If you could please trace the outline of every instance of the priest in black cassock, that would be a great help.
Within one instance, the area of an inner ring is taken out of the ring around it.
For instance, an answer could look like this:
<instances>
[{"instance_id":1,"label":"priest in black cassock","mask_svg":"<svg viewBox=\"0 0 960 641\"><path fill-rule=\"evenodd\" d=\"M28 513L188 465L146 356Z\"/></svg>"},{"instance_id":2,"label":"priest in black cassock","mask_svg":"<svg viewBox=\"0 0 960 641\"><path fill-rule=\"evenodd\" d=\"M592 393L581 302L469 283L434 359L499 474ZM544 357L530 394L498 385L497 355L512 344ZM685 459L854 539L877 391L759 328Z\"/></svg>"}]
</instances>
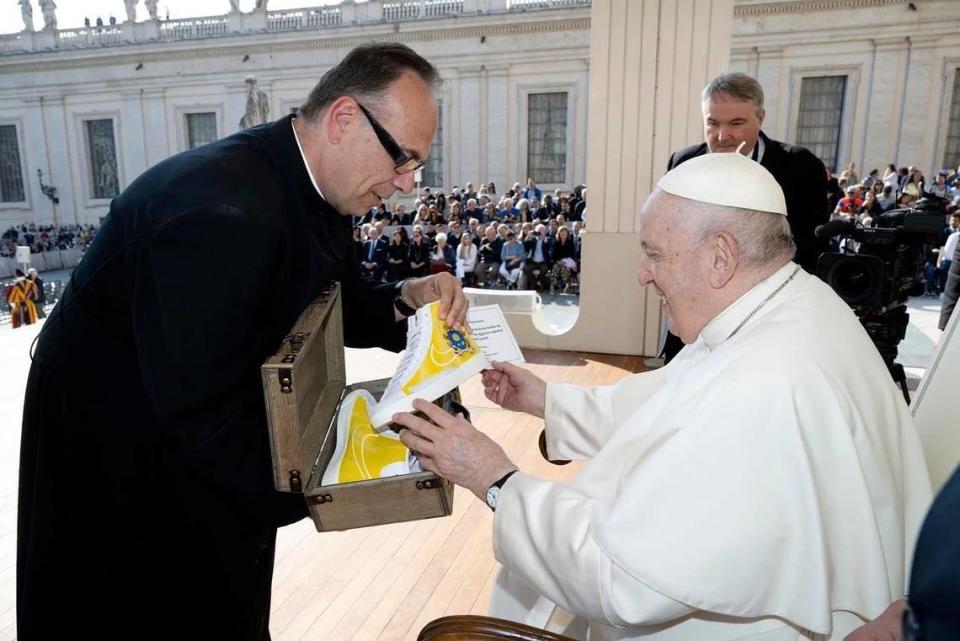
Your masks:
<instances>
[{"instance_id":1,"label":"priest in black cassock","mask_svg":"<svg viewBox=\"0 0 960 641\"><path fill-rule=\"evenodd\" d=\"M143 174L112 202L110 213L36 343L26 394L21 450L17 566L17 625L21 641L88 634L99 639L267 639L276 529L306 516L303 496L275 492L259 368L326 281L341 282L347 346L403 348L407 316L414 308L439 298L452 326L463 323L467 305L456 279L449 274L379 285L363 281L353 249L350 214L364 212L397 190L411 191L414 172L429 152L437 121L434 91L439 78L431 64L402 44L371 44L353 50L322 78L298 113L167 159Z\"/></svg>"}]
</instances>

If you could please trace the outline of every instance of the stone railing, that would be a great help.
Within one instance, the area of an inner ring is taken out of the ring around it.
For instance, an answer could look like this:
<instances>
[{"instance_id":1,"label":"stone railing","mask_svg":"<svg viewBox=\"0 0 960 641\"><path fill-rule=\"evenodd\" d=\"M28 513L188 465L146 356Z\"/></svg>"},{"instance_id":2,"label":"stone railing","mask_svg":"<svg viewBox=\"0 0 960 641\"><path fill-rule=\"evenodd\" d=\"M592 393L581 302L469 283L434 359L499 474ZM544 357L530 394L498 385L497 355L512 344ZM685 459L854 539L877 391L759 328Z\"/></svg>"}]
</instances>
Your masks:
<instances>
[{"instance_id":1,"label":"stone railing","mask_svg":"<svg viewBox=\"0 0 960 641\"><path fill-rule=\"evenodd\" d=\"M173 20L160 22L158 31L160 40L172 40L202 38L222 36L229 33L227 16Z\"/></svg>"},{"instance_id":2,"label":"stone railing","mask_svg":"<svg viewBox=\"0 0 960 641\"><path fill-rule=\"evenodd\" d=\"M109 27L97 28L87 28L67 30L60 30L58 33L58 47L66 48L73 47L85 47L108 46L120 44L123 40L121 30L114 26Z\"/></svg>"},{"instance_id":3,"label":"stone railing","mask_svg":"<svg viewBox=\"0 0 960 641\"><path fill-rule=\"evenodd\" d=\"M383 5L383 20L390 22L404 20L441 17L448 15L459 15L464 13L464 0L384 0Z\"/></svg>"},{"instance_id":4,"label":"stone railing","mask_svg":"<svg viewBox=\"0 0 960 641\"><path fill-rule=\"evenodd\" d=\"M21 34L13 33L15 34L0 34L0 53L14 51L21 51L24 47L22 42L23 38Z\"/></svg>"},{"instance_id":5,"label":"stone railing","mask_svg":"<svg viewBox=\"0 0 960 641\"><path fill-rule=\"evenodd\" d=\"M569 8L588 6L592 3L588 1L578 0L507 0L508 9L512 11L523 10L537 10L546 9Z\"/></svg>"},{"instance_id":6,"label":"stone railing","mask_svg":"<svg viewBox=\"0 0 960 641\"><path fill-rule=\"evenodd\" d=\"M267 16L267 30L272 31L298 30L341 25L341 12L339 6L313 8L270 12Z\"/></svg>"},{"instance_id":7,"label":"stone railing","mask_svg":"<svg viewBox=\"0 0 960 641\"><path fill-rule=\"evenodd\" d=\"M254 33L310 30L347 25L434 19L455 16L591 7L591 0L372 0L362 3L345 0L339 4L291 10L236 12L223 15L171 20L151 20L135 23L126 22L101 28L79 28L0 34L0 55L47 50L110 46L131 43L210 38Z\"/></svg>"}]
</instances>

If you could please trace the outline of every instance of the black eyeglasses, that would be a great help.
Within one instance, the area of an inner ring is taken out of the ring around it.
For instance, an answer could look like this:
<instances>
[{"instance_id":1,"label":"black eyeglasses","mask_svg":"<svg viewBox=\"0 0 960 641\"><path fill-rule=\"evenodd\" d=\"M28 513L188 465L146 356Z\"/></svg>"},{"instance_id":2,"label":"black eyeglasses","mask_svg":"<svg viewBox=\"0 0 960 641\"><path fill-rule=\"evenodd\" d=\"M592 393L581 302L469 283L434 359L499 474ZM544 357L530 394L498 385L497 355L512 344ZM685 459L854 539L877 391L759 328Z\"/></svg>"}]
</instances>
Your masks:
<instances>
[{"instance_id":1,"label":"black eyeglasses","mask_svg":"<svg viewBox=\"0 0 960 641\"><path fill-rule=\"evenodd\" d=\"M424 162L417 158L409 156L399 145L396 141L362 104L358 102L358 106L368 120L382 146L392 159L394 163L396 173L400 174L404 174L416 171L420 169L424 166Z\"/></svg>"}]
</instances>

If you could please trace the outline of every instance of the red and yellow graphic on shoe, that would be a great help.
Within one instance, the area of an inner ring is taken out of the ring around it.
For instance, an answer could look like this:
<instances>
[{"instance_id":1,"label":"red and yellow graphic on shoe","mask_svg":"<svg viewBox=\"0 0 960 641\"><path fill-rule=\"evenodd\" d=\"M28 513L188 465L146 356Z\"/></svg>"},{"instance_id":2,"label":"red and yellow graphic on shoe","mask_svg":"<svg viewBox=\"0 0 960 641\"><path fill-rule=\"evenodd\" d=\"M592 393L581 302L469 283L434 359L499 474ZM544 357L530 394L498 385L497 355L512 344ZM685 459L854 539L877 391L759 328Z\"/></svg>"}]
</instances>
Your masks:
<instances>
[{"instance_id":1,"label":"red and yellow graphic on shoe","mask_svg":"<svg viewBox=\"0 0 960 641\"><path fill-rule=\"evenodd\" d=\"M402 386L401 391L408 396L413 395L413 390L432 379L447 369L458 368L480 355L481 351L471 336L465 332L448 328L439 316L440 305L435 303L430 306L430 341L424 357L420 365Z\"/></svg>"}]
</instances>

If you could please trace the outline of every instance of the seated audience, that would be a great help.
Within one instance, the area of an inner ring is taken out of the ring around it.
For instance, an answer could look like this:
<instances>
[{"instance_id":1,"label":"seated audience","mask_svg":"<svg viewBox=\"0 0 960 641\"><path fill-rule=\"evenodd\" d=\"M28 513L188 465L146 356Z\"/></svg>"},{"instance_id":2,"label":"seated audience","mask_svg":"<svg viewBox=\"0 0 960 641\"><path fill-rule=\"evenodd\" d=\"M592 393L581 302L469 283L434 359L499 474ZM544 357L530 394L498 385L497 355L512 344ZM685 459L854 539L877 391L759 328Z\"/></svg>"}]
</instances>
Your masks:
<instances>
[{"instance_id":1,"label":"seated audience","mask_svg":"<svg viewBox=\"0 0 960 641\"><path fill-rule=\"evenodd\" d=\"M558 232L556 241L552 249L553 265L549 274L551 293L555 291L563 291L563 293L570 293L572 284L576 277L578 270L576 259L576 248L569 229L565 227L561 227Z\"/></svg>"},{"instance_id":2,"label":"seated audience","mask_svg":"<svg viewBox=\"0 0 960 641\"><path fill-rule=\"evenodd\" d=\"M428 275L430 267L430 245L423 233L422 227L418 225L414 225L411 241L409 245L409 275L415 277Z\"/></svg>"},{"instance_id":3,"label":"seated audience","mask_svg":"<svg viewBox=\"0 0 960 641\"><path fill-rule=\"evenodd\" d=\"M456 250L457 259L456 262L456 275L461 281L464 286L470 286L475 284L475 271L477 263L478 249L474 244L470 232L464 232L461 236L459 245Z\"/></svg>"},{"instance_id":4,"label":"seated audience","mask_svg":"<svg viewBox=\"0 0 960 641\"><path fill-rule=\"evenodd\" d=\"M500 267L501 249L504 243L503 239L497 234L497 230L495 224L491 224L486 227L483 239L480 243L478 250L479 263L476 269L476 274L479 286L486 288L495 283Z\"/></svg>"},{"instance_id":5,"label":"seated audience","mask_svg":"<svg viewBox=\"0 0 960 641\"><path fill-rule=\"evenodd\" d=\"M403 228L399 228L393 234L390 244L387 249L386 277L388 281L394 281L403 279L408 271L409 253L409 246L404 240Z\"/></svg>"},{"instance_id":6,"label":"seated audience","mask_svg":"<svg viewBox=\"0 0 960 641\"><path fill-rule=\"evenodd\" d=\"M525 254L523 245L517 239L516 234L511 230L506 231L506 242L501 246L499 274L504 278L507 283L507 289L516 289L518 281L522 273L525 261Z\"/></svg>"},{"instance_id":7,"label":"seated audience","mask_svg":"<svg viewBox=\"0 0 960 641\"><path fill-rule=\"evenodd\" d=\"M454 250L447 242L447 233L440 232L436 234L434 247L429 254L430 263L429 274L438 273L446 271L452 274L455 273L456 263L456 255Z\"/></svg>"},{"instance_id":8,"label":"seated audience","mask_svg":"<svg viewBox=\"0 0 960 641\"><path fill-rule=\"evenodd\" d=\"M542 224L537 224L535 228L526 233L523 244L526 259L523 271L523 280L522 287L526 289L542 290L548 278L548 274L552 260L553 239L549 238L546 233L546 227Z\"/></svg>"}]
</instances>

